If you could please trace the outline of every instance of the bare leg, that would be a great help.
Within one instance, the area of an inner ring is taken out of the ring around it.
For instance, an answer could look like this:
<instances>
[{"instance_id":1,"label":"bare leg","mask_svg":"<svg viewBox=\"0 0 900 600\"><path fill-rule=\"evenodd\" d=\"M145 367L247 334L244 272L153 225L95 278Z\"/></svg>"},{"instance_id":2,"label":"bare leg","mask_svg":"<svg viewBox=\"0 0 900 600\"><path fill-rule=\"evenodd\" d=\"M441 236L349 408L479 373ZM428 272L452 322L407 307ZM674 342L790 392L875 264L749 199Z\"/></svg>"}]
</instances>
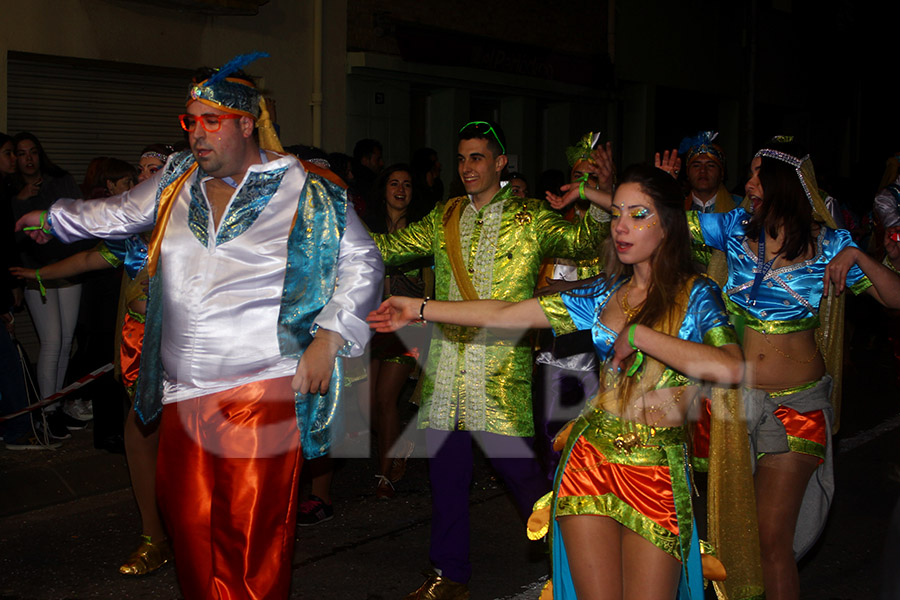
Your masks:
<instances>
[{"instance_id":1,"label":"bare leg","mask_svg":"<svg viewBox=\"0 0 900 600\"><path fill-rule=\"evenodd\" d=\"M400 428L398 406L398 399L404 385L412 369L411 365L385 361L381 363L380 367L377 371L377 379L373 383L372 403L373 407L372 413L373 425L377 439L379 474L387 476L390 470L392 458L389 453L397 440Z\"/></svg>"},{"instance_id":2,"label":"bare leg","mask_svg":"<svg viewBox=\"0 0 900 600\"><path fill-rule=\"evenodd\" d=\"M794 452L777 454L768 454L760 460L755 478L756 494L763 573L766 596L769 600L796 600L799 596L799 577L793 553L793 538L803 496L810 478L818 466L819 459L813 456Z\"/></svg>"},{"instance_id":3,"label":"bare leg","mask_svg":"<svg viewBox=\"0 0 900 600\"><path fill-rule=\"evenodd\" d=\"M623 527L622 536L624 593L623 598L627 600L671 600L676 597L682 569L681 563L672 556L631 530Z\"/></svg>"},{"instance_id":4,"label":"bare leg","mask_svg":"<svg viewBox=\"0 0 900 600\"><path fill-rule=\"evenodd\" d=\"M578 600L619 600L623 598L622 541L624 527L609 517L591 515L582 516L563 516L558 519L569 562L569 566Z\"/></svg>"},{"instance_id":5,"label":"bare leg","mask_svg":"<svg viewBox=\"0 0 900 600\"><path fill-rule=\"evenodd\" d=\"M132 407L127 415L124 430L125 449L133 490L141 517L143 535L149 536L154 543L165 539L166 535L156 501L156 487L155 483L158 445L159 445L159 420L147 426L140 422Z\"/></svg>"}]
</instances>

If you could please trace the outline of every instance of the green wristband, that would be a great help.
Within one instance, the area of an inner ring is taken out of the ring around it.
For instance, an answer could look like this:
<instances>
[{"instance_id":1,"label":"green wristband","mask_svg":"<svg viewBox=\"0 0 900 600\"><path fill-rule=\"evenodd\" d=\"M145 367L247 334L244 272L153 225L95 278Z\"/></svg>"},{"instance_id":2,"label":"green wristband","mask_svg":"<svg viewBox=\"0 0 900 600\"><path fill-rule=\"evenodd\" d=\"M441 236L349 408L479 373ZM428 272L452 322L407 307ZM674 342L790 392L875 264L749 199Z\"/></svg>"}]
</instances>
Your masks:
<instances>
[{"instance_id":1,"label":"green wristband","mask_svg":"<svg viewBox=\"0 0 900 600\"><path fill-rule=\"evenodd\" d=\"M40 221L38 226L23 227L22 231L34 231L39 230L46 234L51 234L51 231L45 228L46 226L46 218L49 211L45 210L40 213Z\"/></svg>"},{"instance_id":2,"label":"green wristband","mask_svg":"<svg viewBox=\"0 0 900 600\"><path fill-rule=\"evenodd\" d=\"M641 350L637 348L634 341L634 337L637 324L632 324L629 329L628 334L628 342L631 348L637 352L631 367L627 370L626 375L630 377L636 373L642 364L644 356Z\"/></svg>"},{"instance_id":3,"label":"green wristband","mask_svg":"<svg viewBox=\"0 0 900 600\"><path fill-rule=\"evenodd\" d=\"M39 286L39 290L42 297L45 298L46 296L46 289L42 281L40 274L40 269L35 269L35 278Z\"/></svg>"}]
</instances>

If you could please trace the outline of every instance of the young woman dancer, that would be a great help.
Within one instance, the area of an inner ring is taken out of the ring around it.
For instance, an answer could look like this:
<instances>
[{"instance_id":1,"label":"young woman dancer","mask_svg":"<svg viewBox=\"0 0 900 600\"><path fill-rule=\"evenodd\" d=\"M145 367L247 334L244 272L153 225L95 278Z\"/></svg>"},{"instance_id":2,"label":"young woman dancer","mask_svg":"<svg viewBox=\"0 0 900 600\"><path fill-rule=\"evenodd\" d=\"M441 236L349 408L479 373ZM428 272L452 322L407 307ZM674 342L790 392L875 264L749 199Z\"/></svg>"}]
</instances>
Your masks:
<instances>
[{"instance_id":1,"label":"young woman dancer","mask_svg":"<svg viewBox=\"0 0 900 600\"><path fill-rule=\"evenodd\" d=\"M767 599L793 599L800 596L796 560L811 547L821 532L834 490L831 472L831 434L840 387L843 316L841 291L849 287L856 295L865 291L892 309L900 306L900 278L855 247L848 231L834 229L835 224L818 193L812 162L800 144L773 140L756 154L745 190L754 208L752 215L743 209L717 214L689 213L689 224L695 241L727 253L728 277L724 290L727 308L739 330L748 364L748 388L744 394L752 445L758 457L755 479L763 570Z\"/></svg>"},{"instance_id":2,"label":"young woman dancer","mask_svg":"<svg viewBox=\"0 0 900 600\"><path fill-rule=\"evenodd\" d=\"M592 331L597 354L604 362L600 393L563 434L567 436L550 506L551 512L554 599L674 598L678 593L702 598L698 543L692 515L685 446L685 420L701 380L732 384L743 379L742 355L722 305L719 288L693 271L681 193L676 183L662 171L645 165L628 168L612 202L611 240L607 247L607 277L580 289L516 303L488 300L472 302L443 302L393 296L368 318L377 331L391 331L418 319L472 326L511 328L552 328L557 335L580 329Z\"/></svg>"},{"instance_id":3,"label":"young woman dancer","mask_svg":"<svg viewBox=\"0 0 900 600\"><path fill-rule=\"evenodd\" d=\"M773 140L756 154L745 190L753 209L710 214L687 213L693 242L725 252L728 271L724 288L726 306L742 340L743 351L748 360L744 396L751 445L758 462L754 477L764 583L767 599L795 599L800 595L796 562L815 542L822 530L834 490L830 449L834 407L839 405L843 316L843 291L848 287L855 293L867 292L887 307L900 308L900 278L853 245L848 231L834 229L834 222L818 192L813 166L807 152L797 143ZM588 198L603 207L609 200L588 190ZM662 161L671 169L677 160L676 152ZM570 193L555 206L571 200Z\"/></svg>"}]
</instances>

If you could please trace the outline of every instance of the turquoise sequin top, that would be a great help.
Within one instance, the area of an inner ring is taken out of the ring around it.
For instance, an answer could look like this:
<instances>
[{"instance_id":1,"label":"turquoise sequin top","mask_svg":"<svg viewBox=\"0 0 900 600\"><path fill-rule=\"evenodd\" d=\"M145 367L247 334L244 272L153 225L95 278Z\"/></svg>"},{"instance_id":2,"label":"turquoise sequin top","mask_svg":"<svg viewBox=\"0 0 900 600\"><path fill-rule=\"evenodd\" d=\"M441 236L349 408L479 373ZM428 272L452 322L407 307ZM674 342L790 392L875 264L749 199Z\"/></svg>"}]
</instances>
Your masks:
<instances>
[{"instance_id":1,"label":"turquoise sequin top","mask_svg":"<svg viewBox=\"0 0 900 600\"><path fill-rule=\"evenodd\" d=\"M767 271L754 304L750 296L757 268L756 242L748 239L743 231L752 216L742 208L730 212L705 214L687 212L689 228L695 243L701 247L708 246L725 252L727 256L728 279L724 289L728 311L745 317L747 326L768 333L785 333L817 328L819 324L818 312L823 290L824 267L844 248L855 246L848 231L840 229L836 230L822 226L816 241L815 255L808 260ZM848 272L847 285L856 295L864 291L872 284L858 266L854 265Z\"/></svg>"}]
</instances>

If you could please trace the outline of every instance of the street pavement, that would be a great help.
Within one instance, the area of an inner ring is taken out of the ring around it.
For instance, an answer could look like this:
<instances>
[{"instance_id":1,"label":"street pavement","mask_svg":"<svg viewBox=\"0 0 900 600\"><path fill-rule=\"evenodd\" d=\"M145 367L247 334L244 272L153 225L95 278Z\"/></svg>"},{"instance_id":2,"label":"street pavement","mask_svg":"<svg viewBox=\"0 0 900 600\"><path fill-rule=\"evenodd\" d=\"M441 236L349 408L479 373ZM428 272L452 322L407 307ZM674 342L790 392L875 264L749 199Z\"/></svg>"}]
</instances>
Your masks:
<instances>
[{"instance_id":1,"label":"street pavement","mask_svg":"<svg viewBox=\"0 0 900 600\"><path fill-rule=\"evenodd\" d=\"M130 491L124 456L95 449L90 429L78 432L57 451L37 452L0 451L0 600L175 599L180 597L172 567L145 578L127 578L117 574L117 565L136 547L140 524ZM800 563L802 600L878 599L882 556L890 515L900 495L900 409L897 402L897 371L884 330L861 319L846 360L842 426L835 445L836 496L826 530L816 546ZM396 600L417 587L427 566L430 507L426 460L415 454L393 500L381 501L374 499L374 461L367 456L370 441L365 433L351 436L342 447L334 482L335 519L320 525L298 529L293 578L292 599L327 600L335 599ZM485 460L478 456L471 499L473 579L470 584L473 600L534 600L548 569L545 544L526 540L522 521ZM405 403L405 418L412 418L414 409Z\"/></svg>"}]
</instances>

